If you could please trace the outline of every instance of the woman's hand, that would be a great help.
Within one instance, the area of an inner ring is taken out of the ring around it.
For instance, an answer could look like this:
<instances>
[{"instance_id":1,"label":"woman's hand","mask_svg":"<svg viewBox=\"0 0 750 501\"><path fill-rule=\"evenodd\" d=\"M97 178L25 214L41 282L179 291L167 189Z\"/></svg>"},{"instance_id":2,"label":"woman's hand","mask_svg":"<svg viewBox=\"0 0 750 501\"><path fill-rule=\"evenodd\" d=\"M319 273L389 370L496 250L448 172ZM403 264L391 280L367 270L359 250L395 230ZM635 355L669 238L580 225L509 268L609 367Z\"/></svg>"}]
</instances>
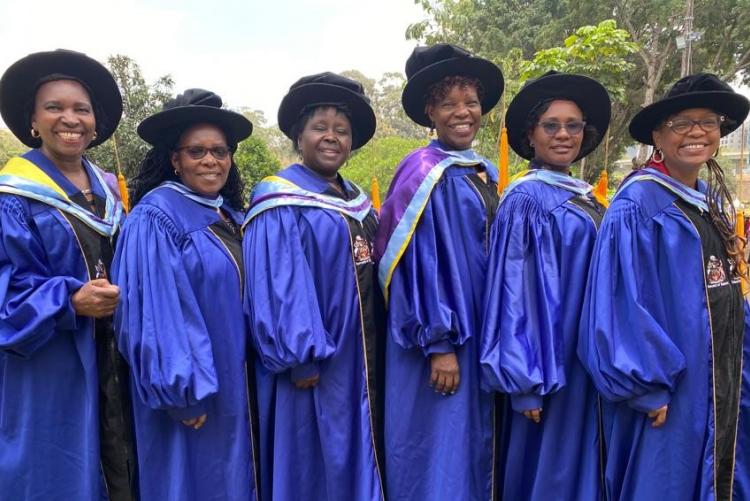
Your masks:
<instances>
[{"instance_id":1,"label":"woman's hand","mask_svg":"<svg viewBox=\"0 0 750 501\"><path fill-rule=\"evenodd\" d=\"M198 417L190 419L182 420L182 422L185 426L190 427L196 430L202 427L206 421L207 417L206 413Z\"/></svg>"},{"instance_id":2,"label":"woman's hand","mask_svg":"<svg viewBox=\"0 0 750 501\"><path fill-rule=\"evenodd\" d=\"M540 408L536 408L538 409L534 409L523 411L523 415L530 420L531 420L535 423L540 423L541 419L541 415L542 409Z\"/></svg>"},{"instance_id":3,"label":"woman's hand","mask_svg":"<svg viewBox=\"0 0 750 501\"><path fill-rule=\"evenodd\" d=\"M653 418L652 427L657 428L662 426L665 422L667 417L668 405L665 405L660 408L649 412L648 415L651 418Z\"/></svg>"},{"instance_id":4,"label":"woman's hand","mask_svg":"<svg viewBox=\"0 0 750 501\"><path fill-rule=\"evenodd\" d=\"M307 378L305 378L295 381L295 386L299 389L309 389L315 386L319 381L320 377L319 373L315 375Z\"/></svg>"},{"instance_id":5,"label":"woman's hand","mask_svg":"<svg viewBox=\"0 0 750 501\"><path fill-rule=\"evenodd\" d=\"M112 285L106 278L92 280L87 282L71 296L71 303L77 315L98 318L106 317L112 315L118 302L120 292L119 287Z\"/></svg>"},{"instance_id":6,"label":"woman's hand","mask_svg":"<svg viewBox=\"0 0 750 501\"><path fill-rule=\"evenodd\" d=\"M453 394L457 391L460 380L459 366L455 353L433 353L430 357L431 370L430 381L430 386L434 387L435 391L444 395Z\"/></svg>"}]
</instances>

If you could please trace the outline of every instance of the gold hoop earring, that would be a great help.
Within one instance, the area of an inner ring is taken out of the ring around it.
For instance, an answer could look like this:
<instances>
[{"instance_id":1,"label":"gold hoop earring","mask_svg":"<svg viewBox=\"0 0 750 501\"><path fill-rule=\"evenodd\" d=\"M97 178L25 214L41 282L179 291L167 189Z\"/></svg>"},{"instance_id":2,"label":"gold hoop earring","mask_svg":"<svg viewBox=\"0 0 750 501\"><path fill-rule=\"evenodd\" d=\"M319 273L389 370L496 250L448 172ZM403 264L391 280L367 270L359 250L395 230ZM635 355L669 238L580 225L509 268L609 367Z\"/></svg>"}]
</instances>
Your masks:
<instances>
[{"instance_id":1,"label":"gold hoop earring","mask_svg":"<svg viewBox=\"0 0 750 501\"><path fill-rule=\"evenodd\" d=\"M664 159L664 157L663 153L660 149L655 147L655 148L652 154L652 161L655 163L663 163ZM658 153L659 157L657 159L657 155Z\"/></svg>"},{"instance_id":2,"label":"gold hoop earring","mask_svg":"<svg viewBox=\"0 0 750 501\"><path fill-rule=\"evenodd\" d=\"M36 138L35 139L40 137L40 135L39 131L32 127L30 130L30 134L32 138Z\"/></svg>"}]
</instances>

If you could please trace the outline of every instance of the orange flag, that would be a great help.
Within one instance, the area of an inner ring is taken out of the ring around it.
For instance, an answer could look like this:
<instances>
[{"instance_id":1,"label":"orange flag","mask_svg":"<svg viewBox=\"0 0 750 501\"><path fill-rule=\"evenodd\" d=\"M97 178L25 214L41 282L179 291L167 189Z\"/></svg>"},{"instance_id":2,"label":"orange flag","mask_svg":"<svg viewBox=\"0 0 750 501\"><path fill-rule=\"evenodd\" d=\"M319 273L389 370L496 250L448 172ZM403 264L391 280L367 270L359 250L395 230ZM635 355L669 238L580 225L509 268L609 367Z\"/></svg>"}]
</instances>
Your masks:
<instances>
[{"instance_id":1,"label":"orange flag","mask_svg":"<svg viewBox=\"0 0 750 501\"><path fill-rule=\"evenodd\" d=\"M509 169L509 151L507 129L506 127L502 127L501 132L499 150L499 179L497 187L498 195L501 195L505 188L510 184Z\"/></svg>"},{"instance_id":2,"label":"orange flag","mask_svg":"<svg viewBox=\"0 0 750 501\"><path fill-rule=\"evenodd\" d=\"M594 186L593 194L599 203L605 207L609 207L609 202L607 198L608 180L608 174L605 168L601 172L599 179L595 187Z\"/></svg>"},{"instance_id":3,"label":"orange flag","mask_svg":"<svg viewBox=\"0 0 750 501\"><path fill-rule=\"evenodd\" d=\"M379 186L377 178L373 176L371 183L371 197L373 208L379 213L381 208L381 203Z\"/></svg>"}]
</instances>

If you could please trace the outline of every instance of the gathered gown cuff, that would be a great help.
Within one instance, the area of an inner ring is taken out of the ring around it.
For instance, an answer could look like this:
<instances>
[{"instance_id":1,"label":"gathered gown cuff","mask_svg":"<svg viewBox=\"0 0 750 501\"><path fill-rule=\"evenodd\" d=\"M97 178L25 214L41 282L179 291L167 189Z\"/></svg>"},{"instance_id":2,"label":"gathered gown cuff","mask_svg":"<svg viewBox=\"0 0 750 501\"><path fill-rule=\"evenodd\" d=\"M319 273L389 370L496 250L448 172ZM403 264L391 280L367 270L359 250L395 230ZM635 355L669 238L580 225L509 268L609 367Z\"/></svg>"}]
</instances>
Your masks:
<instances>
[{"instance_id":1,"label":"gathered gown cuff","mask_svg":"<svg viewBox=\"0 0 750 501\"><path fill-rule=\"evenodd\" d=\"M167 409L168 414L176 421L181 421L196 418L206 414L207 404L205 399L191 406L176 408L171 408Z\"/></svg>"},{"instance_id":2,"label":"gathered gown cuff","mask_svg":"<svg viewBox=\"0 0 750 501\"><path fill-rule=\"evenodd\" d=\"M319 362L310 362L308 363L301 364L291 369L291 379L293 382L297 382L301 380L307 379L320 374Z\"/></svg>"},{"instance_id":3,"label":"gathered gown cuff","mask_svg":"<svg viewBox=\"0 0 750 501\"><path fill-rule=\"evenodd\" d=\"M76 312L72 301L72 297L79 289L83 287L84 283L72 277L68 277L66 281L70 292L67 307L61 311L57 323L58 328L62 330L78 330L78 316Z\"/></svg>"},{"instance_id":4,"label":"gathered gown cuff","mask_svg":"<svg viewBox=\"0 0 750 501\"><path fill-rule=\"evenodd\" d=\"M454 353L455 349L454 345L448 340L441 340L443 341L438 341L427 346L423 347L423 350L425 357L429 357L433 354L441 354Z\"/></svg>"},{"instance_id":5,"label":"gathered gown cuff","mask_svg":"<svg viewBox=\"0 0 750 501\"><path fill-rule=\"evenodd\" d=\"M668 390L659 390L654 392L648 393L628 400L628 406L633 409L640 412L647 413L658 409L670 403L671 396Z\"/></svg>"},{"instance_id":6,"label":"gathered gown cuff","mask_svg":"<svg viewBox=\"0 0 750 501\"><path fill-rule=\"evenodd\" d=\"M512 409L517 412L522 412L530 410L541 409L543 406L543 397L535 394L518 394L510 396Z\"/></svg>"}]
</instances>

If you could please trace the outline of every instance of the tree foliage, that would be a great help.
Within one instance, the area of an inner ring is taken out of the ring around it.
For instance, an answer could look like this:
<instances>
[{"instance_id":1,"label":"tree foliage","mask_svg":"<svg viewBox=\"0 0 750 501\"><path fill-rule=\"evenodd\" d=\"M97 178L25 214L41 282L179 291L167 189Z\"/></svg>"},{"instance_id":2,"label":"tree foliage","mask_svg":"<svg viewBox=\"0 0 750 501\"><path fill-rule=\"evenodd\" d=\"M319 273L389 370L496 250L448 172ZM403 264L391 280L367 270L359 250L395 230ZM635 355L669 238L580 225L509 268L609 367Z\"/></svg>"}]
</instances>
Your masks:
<instances>
[{"instance_id":1,"label":"tree foliage","mask_svg":"<svg viewBox=\"0 0 750 501\"><path fill-rule=\"evenodd\" d=\"M261 137L254 134L238 144L238 148L234 154L234 160L239 170L245 186L246 193L245 199L255 185L265 177L274 174L280 169L281 165L280 161L272 154Z\"/></svg>"},{"instance_id":2,"label":"tree foliage","mask_svg":"<svg viewBox=\"0 0 750 501\"><path fill-rule=\"evenodd\" d=\"M90 158L101 167L110 171L116 171L116 161L118 156L123 174L129 179L134 176L140 163L151 146L140 139L136 131L137 125L144 119L162 109L165 102L172 97L173 79L168 75L163 76L151 84L147 83L138 64L126 55L113 55L108 58L107 65L115 78L123 97L123 115L115 135L101 145L89 151ZM115 140L117 149L117 158L115 154Z\"/></svg>"},{"instance_id":3,"label":"tree foliage","mask_svg":"<svg viewBox=\"0 0 750 501\"><path fill-rule=\"evenodd\" d=\"M24 145L8 130L4 130L0 129L0 169L4 166L10 158L23 154L23 153L29 149Z\"/></svg>"},{"instance_id":4,"label":"tree foliage","mask_svg":"<svg viewBox=\"0 0 750 501\"><path fill-rule=\"evenodd\" d=\"M597 71L584 72L579 62L575 64L577 71L598 76L612 90L604 75L624 79L623 93L618 95L611 126L609 159L613 160L630 141L627 132L627 122L641 107L654 101L679 77L682 63L674 38L683 33L685 0L468 0L415 0L424 10L426 19L411 25L407 30L407 38L429 43L444 41L458 44L501 65L506 79L507 100L514 96L514 88L523 77L515 68L506 66L506 59L517 60L518 56L547 67L554 66L551 62L562 58L568 64L578 56L567 50L570 35L580 36L575 30L584 25L601 27L601 22L612 19L631 36L628 42L637 44L637 50L623 58L630 66L618 69L616 65L609 65L611 71L602 71L609 63L603 59L596 60ZM693 31L702 32L702 38L693 45L692 72L711 71L728 80L739 79L750 84L750 0L695 0ZM609 41L599 36L591 48L595 52L605 52ZM487 149L491 143L483 138L481 147ZM492 125L497 121L490 115L487 124ZM497 133L484 135L496 140Z\"/></svg>"},{"instance_id":5,"label":"tree foliage","mask_svg":"<svg viewBox=\"0 0 750 501\"><path fill-rule=\"evenodd\" d=\"M395 170L402 159L410 152L424 145L425 140L392 136L387 137L375 138L351 156L347 163L340 171L341 175L357 184L368 192L373 177L377 178L383 197L389 186Z\"/></svg>"}]
</instances>

